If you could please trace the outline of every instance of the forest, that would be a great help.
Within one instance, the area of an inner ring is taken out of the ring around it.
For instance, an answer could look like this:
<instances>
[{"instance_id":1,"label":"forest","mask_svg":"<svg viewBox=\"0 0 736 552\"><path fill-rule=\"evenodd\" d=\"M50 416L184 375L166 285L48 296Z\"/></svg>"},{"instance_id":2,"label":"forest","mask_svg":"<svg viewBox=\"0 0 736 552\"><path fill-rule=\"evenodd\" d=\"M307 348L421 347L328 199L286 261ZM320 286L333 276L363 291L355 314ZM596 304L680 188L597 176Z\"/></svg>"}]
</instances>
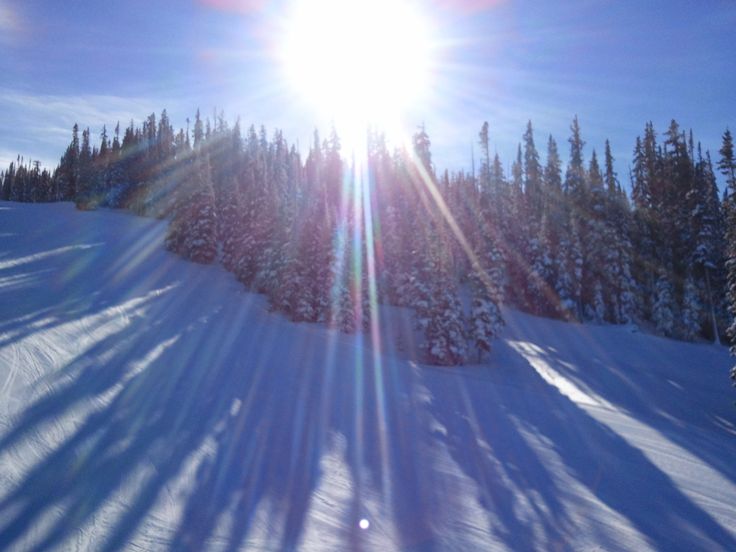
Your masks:
<instances>
[{"instance_id":1,"label":"forest","mask_svg":"<svg viewBox=\"0 0 736 552\"><path fill-rule=\"evenodd\" d=\"M19 158L0 174L0 199L23 202L74 201L79 209L114 208L170 220L165 248L197 263L219 262L250 290L267 295L270 306L295 321L322 322L346 332L372 330L378 303L410 308L424 337L427 363L451 366L484 359L503 324L502 303L539 316L600 324L644 324L660 335L688 341L720 339L728 335L736 303L736 162L730 130L725 130L716 162L675 120L659 137L651 122L635 141L627 187L621 184L607 140L600 157L594 148L586 160L584 139L576 116L571 123L566 163L553 136L547 137L543 159L535 140L532 122L527 123L515 158L505 165L491 150L492 128L483 122L477 137L479 155L471 170L450 173L433 165L430 139L424 127L419 127L408 146L390 148L381 132L369 129L363 159L345 156L334 128L322 139L317 130L305 155L280 132L229 123L221 113L203 120L198 110L191 127L175 131L166 111L121 130L118 122L111 137L104 127L98 141L75 124L68 147L53 172ZM724 176L726 189L720 195L716 172Z\"/></svg>"}]
</instances>

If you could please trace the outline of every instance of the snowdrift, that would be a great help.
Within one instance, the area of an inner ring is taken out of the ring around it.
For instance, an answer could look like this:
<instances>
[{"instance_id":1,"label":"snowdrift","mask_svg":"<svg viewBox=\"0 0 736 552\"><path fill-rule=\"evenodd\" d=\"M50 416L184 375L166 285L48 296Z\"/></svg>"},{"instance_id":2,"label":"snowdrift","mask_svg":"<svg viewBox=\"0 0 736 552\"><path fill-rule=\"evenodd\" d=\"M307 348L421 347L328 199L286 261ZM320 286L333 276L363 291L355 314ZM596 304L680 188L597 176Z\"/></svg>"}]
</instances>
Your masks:
<instances>
[{"instance_id":1,"label":"snowdrift","mask_svg":"<svg viewBox=\"0 0 736 552\"><path fill-rule=\"evenodd\" d=\"M507 327L487 364L443 369L419 366L405 311L383 308L379 333L347 336L317 325L291 323L269 311L262 297L248 293L220 267L190 264L163 250L165 223L115 212L77 212L71 204L0 204L0 548L23 550L69 549L222 550L254 549L377 550L736 550L736 396L728 383L730 360L725 348L667 340L616 327L564 324L506 310Z\"/></svg>"}]
</instances>

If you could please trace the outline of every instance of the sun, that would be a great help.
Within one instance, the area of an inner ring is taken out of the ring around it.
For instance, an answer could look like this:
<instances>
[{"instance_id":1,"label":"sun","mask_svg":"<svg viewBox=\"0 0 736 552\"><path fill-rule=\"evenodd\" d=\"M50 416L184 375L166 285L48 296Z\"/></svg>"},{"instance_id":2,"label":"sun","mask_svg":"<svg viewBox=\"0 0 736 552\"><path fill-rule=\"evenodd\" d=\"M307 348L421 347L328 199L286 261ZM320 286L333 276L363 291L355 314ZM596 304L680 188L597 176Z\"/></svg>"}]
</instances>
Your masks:
<instances>
[{"instance_id":1,"label":"sun","mask_svg":"<svg viewBox=\"0 0 736 552\"><path fill-rule=\"evenodd\" d=\"M285 22L281 56L283 69L294 93L318 111L320 115L332 119L341 132L364 132L366 125L378 126L387 132L400 125L409 108L424 98L429 88L432 45L427 21L416 5L408 0L294 0Z\"/></svg>"}]
</instances>

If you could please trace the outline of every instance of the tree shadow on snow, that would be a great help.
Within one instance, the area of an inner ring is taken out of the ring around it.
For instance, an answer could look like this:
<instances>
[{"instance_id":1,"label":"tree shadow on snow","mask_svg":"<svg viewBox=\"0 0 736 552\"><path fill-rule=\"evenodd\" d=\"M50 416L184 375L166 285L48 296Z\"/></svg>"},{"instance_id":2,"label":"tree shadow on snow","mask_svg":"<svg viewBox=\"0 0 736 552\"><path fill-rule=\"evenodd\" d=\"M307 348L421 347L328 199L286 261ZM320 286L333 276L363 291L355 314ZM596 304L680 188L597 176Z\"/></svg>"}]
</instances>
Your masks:
<instances>
[{"instance_id":1,"label":"tree shadow on snow","mask_svg":"<svg viewBox=\"0 0 736 552\"><path fill-rule=\"evenodd\" d=\"M736 449L732 444L734 431L725 429L719 420L730 420L732 427L736 422L730 390L726 383L727 371L717 372L713 367L724 364L725 351L705 344L692 344L626 332L622 327L566 326L566 332L575 332L575 338L561 351L555 348L557 337L554 325L560 322L550 322L545 325L535 325L525 328L523 335L535 345L536 354L563 377L644 423L707 464L736 485L736 467L730 460Z\"/></svg>"},{"instance_id":2,"label":"tree shadow on snow","mask_svg":"<svg viewBox=\"0 0 736 552\"><path fill-rule=\"evenodd\" d=\"M351 346L353 358L324 346L324 330L294 325L275 317L258 324L259 310L195 285L189 291L151 296L145 301L145 327L133 324L109 335L63 369L58 384L20 415L15 426L0 440L0 455L26 439L32 439L79 405L95 405L90 414L24 476L23 480L0 502L0 541L9 548L34 532L48 512L60 511L32 550L41 550L62 544L83 525L95 522L96 515L123 489L126 506L105 535L101 550L124 548L171 483L182 475L187 479L190 461L200 453L203 458L190 477L177 527L164 546L173 550L202 550L218 535L227 550L236 550L249 540L259 508L268 507L268 547L292 550L300 545L314 492L324 474L320 462L335 434L345 437L344 460L352 474L351 507L339 513L345 549L358 549L368 546L367 535L358 528L358 520L367 515L365 497L378 495L396 527L395 549L430 550L441 547L443 518L455 505L452 485L436 468L431 448L443 443L460 469L477 484L478 502L488 513L488 528L511 549L569 549L576 520L566 508L559 479L528 436L546 442L569 475L661 549L700 548L705 543L733 549L736 543L726 531L692 502L643 453L593 418L537 375L525 359L507 347L514 369L525 370L531 394L455 372L423 374L387 359L382 367L366 348ZM430 436L430 416L446 429ZM95 360L111 348L114 352L104 365ZM233 520L225 532L217 531L226 515ZM431 402L421 396L423 385L431 392ZM601 540L615 543L615 535L600 535Z\"/></svg>"},{"instance_id":3,"label":"tree shadow on snow","mask_svg":"<svg viewBox=\"0 0 736 552\"><path fill-rule=\"evenodd\" d=\"M93 516L130 476L141 470L150 471L144 489L152 489L162 478L169 479L190 452L196 448L211 427L213 417L221 416L227 406L218 401L221 389L216 388L218 373L207 373L212 351L205 344L206 325L203 318L182 329L171 321L186 320L186 313L213 316L223 306L206 302L210 295L194 289L184 298L180 293L176 299L164 294L143 302L140 307L146 309L146 326L133 324L105 337L62 369L56 385L20 414L14 426L0 439L0 452L5 452L24 439L42 441L41 431L61 440L42 460L27 472L22 482L0 501L0 509L6 522L0 530L0 542L11 545L34 528L44 515L57 507L63 512L34 549L42 550L61 542ZM76 409L91 407L91 413L66 437L59 428L58 420ZM177 339L186 341L186 346L164 347ZM136 514L145 515L146 507L138 507ZM227 328L218 328L225 336Z\"/></svg>"},{"instance_id":4,"label":"tree shadow on snow","mask_svg":"<svg viewBox=\"0 0 736 552\"><path fill-rule=\"evenodd\" d=\"M197 482L171 546L175 549L202 550L224 510L232 514L233 522L227 538L228 550L236 550L246 539L259 506L267 502L273 507L268 518L282 527L271 528L272 549L289 550L298 548L313 494L322 476L320 461L330 444L331 436L342 435L346 444L343 454L353 482L349 509L338 514L343 518L337 521L344 549L360 550L366 545L366 534L358 527L361 518L370 516L363 498L368 494L390 499L384 504L397 528L395 549L431 549L434 536L434 520L441 516L441 506L432 492L433 471L422 449L421 436L428 434L422 406L416 404L417 373L407 369L406 365L379 367L367 349L356 348L357 362L336 361L327 350L298 342L291 345L303 354L303 371L296 373L278 372L279 362L271 358L268 373L260 375L244 390L243 405L218 435L216 454L201 465L197 475Z\"/></svg>"},{"instance_id":5,"label":"tree shadow on snow","mask_svg":"<svg viewBox=\"0 0 736 552\"><path fill-rule=\"evenodd\" d=\"M8 547L33 541L32 551L61 545L84 526L94 526L109 504L119 500L126 505L106 531L101 550L113 550L125 547L169 486L181 475L190 484L183 492L183 513L166 547L175 550L200 550L210 543L223 516L234 517L225 541L229 550L238 549L252 531L257 509L267 503L271 509L270 547L291 550L300 544L312 496L322 476L320 461L335 434L345 437L344 460L352 474L351 503L339 522L346 547L362 548L365 537L357 522L366 515L364 494L388 497L384 505L397 525L397 548L432 549L435 523L443 508L432 491L433 472L421 438L427 434L425 407L416 401L417 372L402 366L380 365L358 338L333 335L337 340L346 340L335 355L325 346L327 330L291 324L208 286L207 272L187 274L188 286L136 298L141 319L105 335L51 377L39 380L50 388L18 415L12 428L0 438L0 454L6 454L28 442L44 442L46 432L58 441L0 501L0 543ZM169 272L153 286L165 289L179 281ZM81 418L77 426L58 425L67 414ZM204 458L190 476L188 470L198 454ZM84 315L95 315L94 309L85 308Z\"/></svg>"},{"instance_id":6,"label":"tree shadow on snow","mask_svg":"<svg viewBox=\"0 0 736 552\"><path fill-rule=\"evenodd\" d=\"M490 529L512 550L567 550L573 548L578 516L568 511L561 497L567 495L554 471L562 469L606 506L624 518L643 535L656 550L701 550L706 545L719 549L735 549L736 541L723 527L682 492L673 481L640 451L617 433L593 418L554 387L546 383L526 360L507 345L500 344L515 370L523 370L526 382L523 390L449 372L426 379L433 397L432 414L445 428L447 434L439 436L465 474L476 482L479 502L488 512ZM604 546L619 547L617 535L600 530L598 537ZM539 454L540 447L555 454L542 458Z\"/></svg>"}]
</instances>

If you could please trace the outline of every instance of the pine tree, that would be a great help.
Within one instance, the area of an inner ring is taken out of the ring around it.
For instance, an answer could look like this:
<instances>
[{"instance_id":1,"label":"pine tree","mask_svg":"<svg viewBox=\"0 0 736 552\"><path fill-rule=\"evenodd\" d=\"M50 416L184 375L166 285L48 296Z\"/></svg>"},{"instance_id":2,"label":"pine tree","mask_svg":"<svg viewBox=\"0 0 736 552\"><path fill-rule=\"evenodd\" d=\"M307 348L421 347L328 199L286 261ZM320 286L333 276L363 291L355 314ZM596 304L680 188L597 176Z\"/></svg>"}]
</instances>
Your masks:
<instances>
[{"instance_id":1,"label":"pine tree","mask_svg":"<svg viewBox=\"0 0 736 552\"><path fill-rule=\"evenodd\" d=\"M652 318L658 332L667 337L673 336L675 331L675 306L672 285L666 273L662 270L658 277L655 288L655 297L653 307Z\"/></svg>"},{"instance_id":2,"label":"pine tree","mask_svg":"<svg viewBox=\"0 0 736 552\"><path fill-rule=\"evenodd\" d=\"M222 211L219 217L222 238L222 263L226 270L233 271L240 256L240 250L241 238L243 231L243 222L242 209L238 183L234 176L230 176L229 185L225 187Z\"/></svg>"},{"instance_id":3,"label":"pine tree","mask_svg":"<svg viewBox=\"0 0 736 552\"><path fill-rule=\"evenodd\" d=\"M719 152L721 156L718 165L719 170L726 177L727 187L724 205L726 228L726 250L727 292L728 308L731 315L731 323L727 332L731 340L731 354L736 356L736 159L734 155L733 141L728 128L723 135L723 143ZM736 365L731 371L730 376L736 386Z\"/></svg>"},{"instance_id":4,"label":"pine tree","mask_svg":"<svg viewBox=\"0 0 736 552\"><path fill-rule=\"evenodd\" d=\"M614 159L611 150L610 144L608 138L605 141L605 154L604 152L605 173L604 178L606 190L608 193L609 197L615 197L621 193L621 190L617 175L614 169Z\"/></svg>"},{"instance_id":5,"label":"pine tree","mask_svg":"<svg viewBox=\"0 0 736 552\"><path fill-rule=\"evenodd\" d=\"M566 320L575 319L577 311L577 306L574 293L575 283L575 273L573 245L567 235L563 235L560 240L558 247L558 253L555 259L555 284L554 289L557 300L555 307L557 316Z\"/></svg>"},{"instance_id":6,"label":"pine tree","mask_svg":"<svg viewBox=\"0 0 736 552\"><path fill-rule=\"evenodd\" d=\"M241 184L241 196L243 200L243 209L241 241L237 246L238 257L234 265L234 272L237 278L248 287L252 287L258 273L261 256L265 250L274 224L275 201L272 188L268 185L267 144L264 144L265 136L259 137L253 125L248 130L243 174Z\"/></svg>"},{"instance_id":7,"label":"pine tree","mask_svg":"<svg viewBox=\"0 0 736 552\"><path fill-rule=\"evenodd\" d=\"M487 193L490 191L491 183L491 165L489 141L489 126L488 122L484 122L479 133L479 143L481 150L481 163L479 173L479 187L482 192Z\"/></svg>"},{"instance_id":8,"label":"pine tree","mask_svg":"<svg viewBox=\"0 0 736 552\"><path fill-rule=\"evenodd\" d=\"M197 189L191 199L191 217L190 238L186 254L187 258L200 263L210 263L214 261L217 252L216 239L216 221L214 192L212 186L209 161L205 158L196 164L197 168L196 181Z\"/></svg>"},{"instance_id":9,"label":"pine tree","mask_svg":"<svg viewBox=\"0 0 736 552\"><path fill-rule=\"evenodd\" d=\"M2 184L2 199L6 201L12 201L12 190L14 186L15 170L15 163L11 161L8 168L5 172Z\"/></svg>"},{"instance_id":10,"label":"pine tree","mask_svg":"<svg viewBox=\"0 0 736 552\"><path fill-rule=\"evenodd\" d=\"M512 176L508 192L507 212L502 227L502 238L501 242L504 246L504 255L507 260L507 289L506 294L514 304L522 308L527 308L527 288L529 267L527 251L530 232L523 191L523 162L521 145L519 143L516 159L511 168Z\"/></svg>"},{"instance_id":11,"label":"pine tree","mask_svg":"<svg viewBox=\"0 0 736 552\"><path fill-rule=\"evenodd\" d=\"M606 193L604 189L604 182L597 159L596 150L592 151L584 193L579 196L578 211L578 223L581 227L580 236L584 239L583 244L584 265L582 287L581 292L587 318L594 320L600 323L604 317L601 313L605 313L606 309L603 300L603 282L607 272L606 260L607 250L612 244L605 241L606 235Z\"/></svg>"},{"instance_id":12,"label":"pine tree","mask_svg":"<svg viewBox=\"0 0 736 552\"><path fill-rule=\"evenodd\" d=\"M354 292L356 279L351 270L351 257L347 240L347 232L340 232L338 236L338 242L335 247L336 253L333 257L331 276L332 286L330 316L329 322L331 326L337 328L346 333L353 333L360 324L356 317L355 293Z\"/></svg>"},{"instance_id":13,"label":"pine tree","mask_svg":"<svg viewBox=\"0 0 736 552\"><path fill-rule=\"evenodd\" d=\"M710 320L710 331L715 342L720 343L715 303L719 301L714 295L713 285L721 289L724 283L720 269L725 247L723 240L724 231L722 223L721 208L718 197L718 190L709 155L703 160L700 143L698 146L698 158L694 168L694 174L691 187L686 196L690 228L688 236L688 264L694 276L706 288L706 304L700 307L707 309Z\"/></svg>"},{"instance_id":14,"label":"pine tree","mask_svg":"<svg viewBox=\"0 0 736 552\"><path fill-rule=\"evenodd\" d=\"M55 172L54 177L58 191L58 199L61 201L70 201L76 198L79 174L79 160L80 150L78 132L78 125L74 124L72 131L72 139L64 154L61 159L60 163Z\"/></svg>"},{"instance_id":15,"label":"pine tree","mask_svg":"<svg viewBox=\"0 0 736 552\"><path fill-rule=\"evenodd\" d=\"M685 281L684 287L683 302L680 319L681 321L680 335L682 339L689 341L694 341L700 333L701 325L701 314L704 310L700 300L698 289L692 276L689 274Z\"/></svg>"},{"instance_id":16,"label":"pine tree","mask_svg":"<svg viewBox=\"0 0 736 552\"><path fill-rule=\"evenodd\" d=\"M431 143L428 135L426 131L423 123L418 129L413 136L413 143L414 153L418 159L421 167L425 170L427 174L433 174L432 158L430 149Z\"/></svg>"},{"instance_id":17,"label":"pine tree","mask_svg":"<svg viewBox=\"0 0 736 552\"><path fill-rule=\"evenodd\" d=\"M528 121L526 130L523 137L524 145L524 189L530 220L538 222L540 220L543 200L542 193L542 177L543 173L541 165L539 161L539 156L534 143L532 123Z\"/></svg>"},{"instance_id":18,"label":"pine tree","mask_svg":"<svg viewBox=\"0 0 736 552\"><path fill-rule=\"evenodd\" d=\"M483 355L491 351L491 341L498 335L504 325L504 321L500 309L503 291L503 260L500 251L492 241L487 243L487 251L485 255L476 254L478 264L470 275L470 285L472 293L472 300L468 336L478 355L478 362L482 361Z\"/></svg>"},{"instance_id":19,"label":"pine tree","mask_svg":"<svg viewBox=\"0 0 736 552\"><path fill-rule=\"evenodd\" d=\"M434 292L430 299L430 309L432 314L425 332L427 349L429 362L433 364L452 366L464 363L466 353L466 340L463 317L460 302L453 286Z\"/></svg>"},{"instance_id":20,"label":"pine tree","mask_svg":"<svg viewBox=\"0 0 736 552\"><path fill-rule=\"evenodd\" d=\"M568 202L567 238L560 248L565 250L566 259L561 259L559 263L560 269L563 273L562 277L558 277L559 294L563 311L562 316L566 318L570 316L582 320L584 312L583 295L584 288L583 284L586 252L583 240L586 236L587 224L590 210L586 180L586 173L583 163L583 148L586 143L582 140L577 116L576 115L570 128L572 134L568 141L570 145L570 156L565 177L563 191ZM568 308L571 303L575 305L573 312Z\"/></svg>"},{"instance_id":21,"label":"pine tree","mask_svg":"<svg viewBox=\"0 0 736 552\"><path fill-rule=\"evenodd\" d=\"M736 191L736 158L734 151L733 139L729 129L726 129L723 135L722 141L722 146L719 151L721 157L718 164L719 169L726 179L726 185L730 195L734 194Z\"/></svg>"},{"instance_id":22,"label":"pine tree","mask_svg":"<svg viewBox=\"0 0 736 552\"><path fill-rule=\"evenodd\" d=\"M577 219L573 218L571 223L569 259L571 282L571 294L570 298L575 307L577 320L582 320L582 314L583 310L582 297L583 266L584 262L582 243L581 244L579 225Z\"/></svg>"},{"instance_id":23,"label":"pine tree","mask_svg":"<svg viewBox=\"0 0 736 552\"><path fill-rule=\"evenodd\" d=\"M599 324L604 321L606 310L603 293L603 287L600 281L596 281L594 285L591 312L591 317L593 321Z\"/></svg>"},{"instance_id":24,"label":"pine tree","mask_svg":"<svg viewBox=\"0 0 736 552\"><path fill-rule=\"evenodd\" d=\"M570 158L565 177L564 186L564 191L574 199L584 191L585 187L585 171L583 161L583 148L585 143L582 139L577 116L576 115L570 128L572 134L568 141L570 144Z\"/></svg>"},{"instance_id":25,"label":"pine tree","mask_svg":"<svg viewBox=\"0 0 736 552\"><path fill-rule=\"evenodd\" d=\"M205 155L197 153L191 165L191 170L186 182L184 192L180 198L170 225L166 240L166 248L194 262L203 263L211 263L216 257L216 217L209 161Z\"/></svg>"},{"instance_id":26,"label":"pine tree","mask_svg":"<svg viewBox=\"0 0 736 552\"><path fill-rule=\"evenodd\" d=\"M670 257L663 242L663 235L660 212L661 208L662 169L656 141L656 136L652 123L648 122L645 127L644 139L637 138L632 175L632 197L634 205L633 230L633 254L632 273L636 283L636 302L639 315L647 319L652 319L653 303L658 272L664 269Z\"/></svg>"},{"instance_id":27,"label":"pine tree","mask_svg":"<svg viewBox=\"0 0 736 552\"><path fill-rule=\"evenodd\" d=\"M605 171L604 178L606 193L604 205L603 240L605 244L603 281L608 309L607 319L616 324L631 323L634 313L634 294L635 284L631 272L632 257L631 230L631 215L628 200L619 183L618 178L613 166L614 159L611 153L610 142L605 140Z\"/></svg>"},{"instance_id":28,"label":"pine tree","mask_svg":"<svg viewBox=\"0 0 736 552\"><path fill-rule=\"evenodd\" d=\"M197 109L195 117L195 122L193 132L193 146L195 149L199 147L205 138L204 134L203 125L201 118L199 109Z\"/></svg>"}]
</instances>

